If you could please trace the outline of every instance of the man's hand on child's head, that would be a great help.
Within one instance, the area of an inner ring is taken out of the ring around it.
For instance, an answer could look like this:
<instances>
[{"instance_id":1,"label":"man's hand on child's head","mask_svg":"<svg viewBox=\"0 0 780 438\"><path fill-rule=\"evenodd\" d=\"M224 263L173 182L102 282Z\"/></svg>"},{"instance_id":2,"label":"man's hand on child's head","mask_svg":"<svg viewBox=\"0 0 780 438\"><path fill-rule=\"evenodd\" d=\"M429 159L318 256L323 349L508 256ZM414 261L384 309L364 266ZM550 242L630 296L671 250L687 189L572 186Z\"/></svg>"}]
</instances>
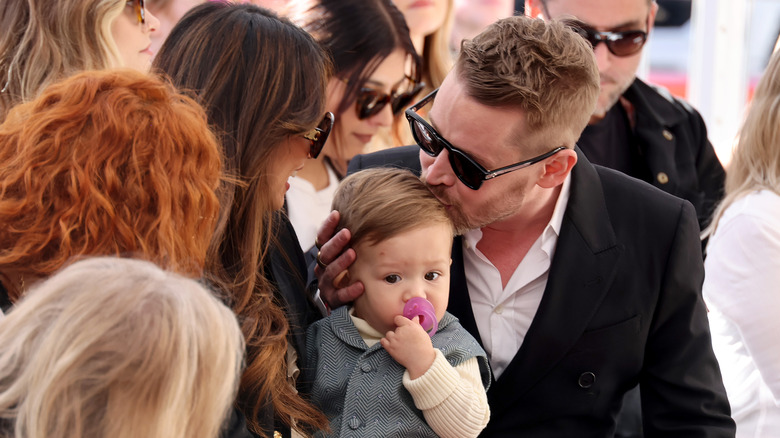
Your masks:
<instances>
[{"instance_id":1,"label":"man's hand on child's head","mask_svg":"<svg viewBox=\"0 0 780 438\"><path fill-rule=\"evenodd\" d=\"M418 315L410 320L401 315L396 315L394 321L397 327L394 331L389 331L380 341L382 345L395 360L407 369L411 379L416 379L428 371L435 359L435 352L430 337L420 324Z\"/></svg>"},{"instance_id":2,"label":"man's hand on child's head","mask_svg":"<svg viewBox=\"0 0 780 438\"><path fill-rule=\"evenodd\" d=\"M336 284L336 281L343 277L342 273L356 260L356 253L352 248L346 249L351 237L349 230L343 229L334 234L339 222L339 215L338 211L332 211L318 230L316 240L318 248L317 265L314 270L318 280L318 287L320 291L320 297L332 308L336 308L353 301L363 293L364 287L360 281L349 285Z\"/></svg>"}]
</instances>

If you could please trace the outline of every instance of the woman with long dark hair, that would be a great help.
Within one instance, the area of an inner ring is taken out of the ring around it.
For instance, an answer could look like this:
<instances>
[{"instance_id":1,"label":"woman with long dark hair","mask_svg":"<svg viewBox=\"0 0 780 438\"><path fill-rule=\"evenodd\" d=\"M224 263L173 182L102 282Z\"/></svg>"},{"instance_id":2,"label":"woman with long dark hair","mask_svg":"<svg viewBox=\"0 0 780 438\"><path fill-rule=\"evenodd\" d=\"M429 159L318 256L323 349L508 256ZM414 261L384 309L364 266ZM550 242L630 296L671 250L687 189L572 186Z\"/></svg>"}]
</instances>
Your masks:
<instances>
[{"instance_id":1,"label":"woman with long dark hair","mask_svg":"<svg viewBox=\"0 0 780 438\"><path fill-rule=\"evenodd\" d=\"M191 93L206 109L209 121L219 137L225 154L226 174L235 181L221 187L221 214L207 264L207 278L226 294L227 300L239 318L247 345L247 364L241 382L238 405L252 431L266 436L281 429L318 429L326 426L325 417L297 394L293 385L296 372L296 354L303 346L303 330L310 321L320 316L306 295L306 266L289 223L280 214L290 177L303 167L305 160L318 156L332 125L332 114L325 114L325 89L330 68L328 57L313 38L297 26L267 10L251 5L210 2L190 10L174 28L155 59L154 69L169 76L177 87Z\"/></svg>"}]
</instances>

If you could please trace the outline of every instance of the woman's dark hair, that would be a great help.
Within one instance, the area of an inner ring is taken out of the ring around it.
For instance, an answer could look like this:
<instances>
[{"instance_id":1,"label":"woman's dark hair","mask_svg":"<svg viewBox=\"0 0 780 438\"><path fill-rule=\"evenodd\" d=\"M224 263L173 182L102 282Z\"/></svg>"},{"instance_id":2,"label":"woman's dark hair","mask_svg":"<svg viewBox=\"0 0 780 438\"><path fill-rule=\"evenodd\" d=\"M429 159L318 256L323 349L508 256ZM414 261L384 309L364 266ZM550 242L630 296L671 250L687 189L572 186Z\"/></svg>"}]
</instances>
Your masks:
<instances>
[{"instance_id":1,"label":"woman's dark hair","mask_svg":"<svg viewBox=\"0 0 780 438\"><path fill-rule=\"evenodd\" d=\"M237 182L223 186L220 194L222 209L206 268L211 281L228 293L229 302L239 317L247 345L247 366L241 381L238 405L247 418L250 428L259 433L270 426L260 424L260 411L270 402L281 421L295 419L294 427L319 429L328 424L323 415L298 396L287 382L286 353L288 323L281 308L274 302L273 286L264 273L264 263L273 241L274 213L273 197L268 193L270 169L274 155L288 136L300 134L316 126L324 112L326 86L330 71L330 61L316 41L299 27L267 10L252 5L209 2L190 10L174 28L155 58L154 69L169 76L182 91L191 92L204 107L225 151L226 174Z\"/></svg>"},{"instance_id":2,"label":"woman's dark hair","mask_svg":"<svg viewBox=\"0 0 780 438\"><path fill-rule=\"evenodd\" d=\"M337 110L340 115L355 101L358 92L365 81L369 78L384 59L397 49L405 51L411 61L410 79L420 82L422 73L421 59L415 50L403 15L390 0L315 0L298 2L290 11L289 17L312 35L330 54L333 60L335 75L347 82L347 89Z\"/></svg>"}]
</instances>

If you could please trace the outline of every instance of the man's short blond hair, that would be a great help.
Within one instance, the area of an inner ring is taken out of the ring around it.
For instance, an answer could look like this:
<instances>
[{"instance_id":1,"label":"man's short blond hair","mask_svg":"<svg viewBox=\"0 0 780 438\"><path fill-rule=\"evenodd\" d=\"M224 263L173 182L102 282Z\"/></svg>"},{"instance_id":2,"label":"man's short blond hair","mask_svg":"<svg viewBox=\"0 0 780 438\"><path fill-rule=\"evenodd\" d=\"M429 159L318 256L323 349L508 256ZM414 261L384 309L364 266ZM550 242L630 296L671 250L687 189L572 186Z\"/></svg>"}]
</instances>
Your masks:
<instances>
[{"instance_id":1,"label":"man's short blond hair","mask_svg":"<svg viewBox=\"0 0 780 438\"><path fill-rule=\"evenodd\" d=\"M575 141L586 126L594 109L599 93L599 74L592 48L584 39L560 23L550 22L523 16L515 16L498 20L473 39L464 41L455 68L469 96L488 106L515 108L520 109L526 116L527 127L534 131L564 132Z\"/></svg>"}]
</instances>

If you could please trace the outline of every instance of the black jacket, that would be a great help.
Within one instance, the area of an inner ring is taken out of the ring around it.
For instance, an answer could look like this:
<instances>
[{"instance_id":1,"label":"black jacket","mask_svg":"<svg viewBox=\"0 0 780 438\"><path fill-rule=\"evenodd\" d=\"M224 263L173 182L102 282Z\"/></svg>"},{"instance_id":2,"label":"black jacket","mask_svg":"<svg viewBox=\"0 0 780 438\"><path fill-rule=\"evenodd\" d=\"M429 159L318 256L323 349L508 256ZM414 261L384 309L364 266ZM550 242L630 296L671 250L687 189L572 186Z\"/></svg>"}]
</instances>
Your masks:
<instances>
[{"instance_id":1,"label":"black jacket","mask_svg":"<svg viewBox=\"0 0 780 438\"><path fill-rule=\"evenodd\" d=\"M672 96L667 90L649 85L637 78L622 96L634 106L635 124L634 133L638 141L640 151L645 158L650 171L651 178L648 182L666 192L691 202L696 210L698 221L702 228L708 223L715 206L722 197L725 178L725 172L707 136L706 126L700 114L686 102Z\"/></svg>"},{"instance_id":2,"label":"black jacket","mask_svg":"<svg viewBox=\"0 0 780 438\"><path fill-rule=\"evenodd\" d=\"M700 294L704 272L695 213L690 204L619 172L590 164L578 149L579 160L572 172L571 192L542 302L519 351L499 379L492 384L488 393L492 417L482 437L611 437L615 430L615 419L625 392L641 382L643 411L647 437L734 437L735 428L711 343L706 310ZM467 290L460 238L453 246L449 310L473 336L480 338ZM387 165L420 170L417 147L405 147L354 158L350 170Z\"/></svg>"},{"instance_id":3,"label":"black jacket","mask_svg":"<svg viewBox=\"0 0 780 438\"><path fill-rule=\"evenodd\" d=\"M309 324L322 317L313 302L307 288L307 267L294 230L289 221L282 212L276 215L276 225L274 231L276 242L270 253L265 266L266 275L275 287L275 297L277 304L282 307L286 315L290 329L288 339L298 353L300 358L305 351L305 331ZM224 438L247 438L258 436L248 431L242 414L235 409L225 426L226 430L220 435ZM275 424L274 429L266 429L262 436L272 437L274 430L281 432L283 437L291 436L289 428L284 426L275 415L272 405L268 404L262 413L261 424Z\"/></svg>"}]
</instances>

